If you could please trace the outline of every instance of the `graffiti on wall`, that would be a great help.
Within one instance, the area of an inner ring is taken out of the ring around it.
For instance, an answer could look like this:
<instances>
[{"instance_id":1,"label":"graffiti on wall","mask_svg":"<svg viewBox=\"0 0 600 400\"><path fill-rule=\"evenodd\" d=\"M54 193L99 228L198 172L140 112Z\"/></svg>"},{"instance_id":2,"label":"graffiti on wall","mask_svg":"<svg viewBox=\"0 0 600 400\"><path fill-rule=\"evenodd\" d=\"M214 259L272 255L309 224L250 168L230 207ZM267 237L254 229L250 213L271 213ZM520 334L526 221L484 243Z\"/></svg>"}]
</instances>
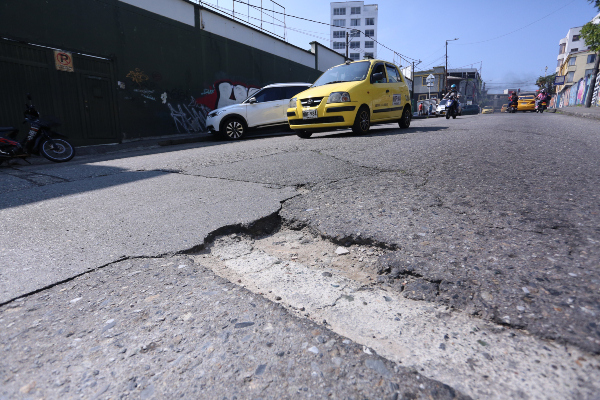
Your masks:
<instances>
[{"instance_id":1,"label":"graffiti on wall","mask_svg":"<svg viewBox=\"0 0 600 400\"><path fill-rule=\"evenodd\" d=\"M179 133L197 133L206 131L206 120L209 112L215 109L238 104L259 90L256 86L248 85L242 82L227 80L220 80L213 83L210 88L206 88L196 96L189 91L177 88L165 89L159 89L164 83L162 75L156 72L152 73L148 76L142 69L136 68L125 75L138 86L133 89L128 89L125 98L127 100L143 99L144 104L156 103L167 108L172 122ZM124 82L119 82L118 89L125 90Z\"/></svg>"},{"instance_id":2,"label":"graffiti on wall","mask_svg":"<svg viewBox=\"0 0 600 400\"><path fill-rule=\"evenodd\" d=\"M149 80L149 77L139 68L135 68L134 70L129 72L126 76L126 77L131 79L133 81L138 84L139 87L141 87L143 82Z\"/></svg>"},{"instance_id":3,"label":"graffiti on wall","mask_svg":"<svg viewBox=\"0 0 600 400\"><path fill-rule=\"evenodd\" d=\"M592 90L592 105L596 106L600 106L598 99L598 94L600 90L600 74L597 78L595 82L592 82L591 76L589 75L572 85L572 86L566 88L557 94L555 104L557 108L576 106L585 104L588 92Z\"/></svg>"},{"instance_id":4,"label":"graffiti on wall","mask_svg":"<svg viewBox=\"0 0 600 400\"><path fill-rule=\"evenodd\" d=\"M211 110L207 107L201 104L198 104L196 100L193 96L190 96L190 102L186 105L178 104L174 106L170 103L166 103L170 111L174 123L179 133L195 133L204 132L206 129L206 119L208 114Z\"/></svg>"},{"instance_id":5,"label":"graffiti on wall","mask_svg":"<svg viewBox=\"0 0 600 400\"><path fill-rule=\"evenodd\" d=\"M198 103L207 106L212 110L240 103L247 98L258 91L260 89L254 86L250 86L243 83L226 80L215 82L210 90L206 90L207 94L202 96L197 99Z\"/></svg>"}]
</instances>

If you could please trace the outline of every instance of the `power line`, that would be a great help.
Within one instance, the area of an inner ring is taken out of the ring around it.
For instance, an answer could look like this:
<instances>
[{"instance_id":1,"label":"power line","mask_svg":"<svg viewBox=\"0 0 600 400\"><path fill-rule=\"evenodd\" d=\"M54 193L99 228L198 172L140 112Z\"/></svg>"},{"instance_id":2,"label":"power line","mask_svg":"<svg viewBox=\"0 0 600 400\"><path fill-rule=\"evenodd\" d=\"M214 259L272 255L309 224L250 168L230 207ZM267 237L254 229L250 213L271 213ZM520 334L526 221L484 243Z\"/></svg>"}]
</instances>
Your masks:
<instances>
[{"instance_id":1,"label":"power line","mask_svg":"<svg viewBox=\"0 0 600 400\"><path fill-rule=\"evenodd\" d=\"M358 31L371 39L379 45L388 50L392 51L392 52L408 62L419 61L419 60L409 57L398 52L386 46L375 39L367 35L362 31L353 27L348 28L344 27L339 27L331 24L300 17L294 15L266 9L268 11L272 13L282 14L285 16L302 20L309 22L325 25L342 29ZM240 0L232 0L235 2L246 5L253 8L261 10L265 10L265 8L247 3Z\"/></svg>"},{"instance_id":2,"label":"power line","mask_svg":"<svg viewBox=\"0 0 600 400\"><path fill-rule=\"evenodd\" d=\"M481 41L476 42L464 43L458 43L455 45L469 45L483 43L498 39L519 31L524 29L550 16L554 14L564 8L565 8L575 2L577 0L574 0L561 7L557 9L551 13L531 23L520 28L500 36L493 38Z\"/></svg>"},{"instance_id":3,"label":"power line","mask_svg":"<svg viewBox=\"0 0 600 400\"><path fill-rule=\"evenodd\" d=\"M326 41L331 40L322 36L318 36L307 32L318 33L322 32L317 32L301 29L291 27L278 24L268 21L263 21L264 23L279 27L283 27L292 31ZM366 49L358 48L349 48L350 51L354 53L360 53L364 54L371 52ZM260 19L249 15L242 12L239 12L238 14L249 19L260 20ZM217 8L227 11L233 11L221 6ZM209 6L214 5L214 4L203 2Z\"/></svg>"}]
</instances>

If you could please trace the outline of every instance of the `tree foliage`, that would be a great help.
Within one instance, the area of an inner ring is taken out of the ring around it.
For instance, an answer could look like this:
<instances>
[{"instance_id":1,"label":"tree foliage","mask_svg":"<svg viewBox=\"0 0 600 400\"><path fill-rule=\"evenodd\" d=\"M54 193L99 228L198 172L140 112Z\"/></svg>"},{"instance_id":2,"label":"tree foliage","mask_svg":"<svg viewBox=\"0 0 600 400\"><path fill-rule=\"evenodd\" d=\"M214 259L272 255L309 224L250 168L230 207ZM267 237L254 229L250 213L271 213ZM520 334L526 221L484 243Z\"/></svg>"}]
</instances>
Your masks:
<instances>
[{"instance_id":1,"label":"tree foliage","mask_svg":"<svg viewBox=\"0 0 600 400\"><path fill-rule=\"evenodd\" d=\"M582 27L580 34L585 41L586 45L590 46L591 50L598 52L600 51L600 24L594 24L590 22Z\"/></svg>"},{"instance_id":2,"label":"tree foliage","mask_svg":"<svg viewBox=\"0 0 600 400\"><path fill-rule=\"evenodd\" d=\"M552 74L554 75L546 76L541 76L536 80L536 84L539 88L540 90L542 89L546 89L548 93L553 94L555 93L554 81L555 81L556 74Z\"/></svg>"},{"instance_id":3,"label":"tree foliage","mask_svg":"<svg viewBox=\"0 0 600 400\"><path fill-rule=\"evenodd\" d=\"M600 11L600 0L590 0L588 1L592 4Z\"/></svg>"}]
</instances>

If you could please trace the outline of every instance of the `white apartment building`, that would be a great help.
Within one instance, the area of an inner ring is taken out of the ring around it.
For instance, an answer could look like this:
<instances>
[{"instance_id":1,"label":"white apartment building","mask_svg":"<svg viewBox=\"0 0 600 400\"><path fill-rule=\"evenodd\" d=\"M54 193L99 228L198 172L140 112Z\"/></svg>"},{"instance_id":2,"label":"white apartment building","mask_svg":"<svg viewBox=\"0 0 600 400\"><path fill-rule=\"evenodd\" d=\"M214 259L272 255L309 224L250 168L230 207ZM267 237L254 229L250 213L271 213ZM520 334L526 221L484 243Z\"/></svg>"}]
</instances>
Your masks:
<instances>
[{"instance_id":1,"label":"white apartment building","mask_svg":"<svg viewBox=\"0 0 600 400\"><path fill-rule=\"evenodd\" d=\"M330 31L331 37L331 49L345 55L346 53L346 33L349 33L348 57L354 60L363 59L366 55L377 59L377 42L378 5L365 5L363 1L347 1L345 2L331 2L331 27Z\"/></svg>"},{"instance_id":2,"label":"white apartment building","mask_svg":"<svg viewBox=\"0 0 600 400\"><path fill-rule=\"evenodd\" d=\"M586 45L584 41L580 36L580 33L582 26L569 29L567 36L559 41L559 53L557 59L557 64L555 72L558 73L560 70L561 66L569 54L576 53L589 49L589 46ZM600 13L592 19L592 23L598 24L600 21Z\"/></svg>"}]
</instances>

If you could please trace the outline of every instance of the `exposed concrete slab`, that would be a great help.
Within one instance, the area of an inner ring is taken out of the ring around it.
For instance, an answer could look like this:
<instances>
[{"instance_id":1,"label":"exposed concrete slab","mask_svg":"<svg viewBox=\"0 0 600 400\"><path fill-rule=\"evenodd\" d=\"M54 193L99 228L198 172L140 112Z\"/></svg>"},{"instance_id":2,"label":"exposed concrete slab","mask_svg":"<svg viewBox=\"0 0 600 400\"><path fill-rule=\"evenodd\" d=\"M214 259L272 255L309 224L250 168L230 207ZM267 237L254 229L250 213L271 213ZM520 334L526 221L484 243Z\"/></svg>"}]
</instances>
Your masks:
<instances>
[{"instance_id":1,"label":"exposed concrete slab","mask_svg":"<svg viewBox=\"0 0 600 400\"><path fill-rule=\"evenodd\" d=\"M388 359L421 371L425 375L451 386L475 398L489 399L518 398L552 399L559 398L582 399L593 398L600 390L600 357L592 356L572 346L563 346L555 342L541 340L525 332L482 321L463 312L450 310L446 306L408 299L388 288L367 284L368 276L352 280L348 275L356 272L357 254L361 259L369 249L352 246L349 255L335 256L335 245L315 238L308 234L290 239L298 234L284 230L275 235L253 240L241 237L224 237L217 240L208 253L196 257L197 262L211 266L216 273L284 305L289 309L318 323L323 323L334 331L376 351ZM338 261L325 260L326 268L320 258L337 257Z\"/></svg>"}]
</instances>

